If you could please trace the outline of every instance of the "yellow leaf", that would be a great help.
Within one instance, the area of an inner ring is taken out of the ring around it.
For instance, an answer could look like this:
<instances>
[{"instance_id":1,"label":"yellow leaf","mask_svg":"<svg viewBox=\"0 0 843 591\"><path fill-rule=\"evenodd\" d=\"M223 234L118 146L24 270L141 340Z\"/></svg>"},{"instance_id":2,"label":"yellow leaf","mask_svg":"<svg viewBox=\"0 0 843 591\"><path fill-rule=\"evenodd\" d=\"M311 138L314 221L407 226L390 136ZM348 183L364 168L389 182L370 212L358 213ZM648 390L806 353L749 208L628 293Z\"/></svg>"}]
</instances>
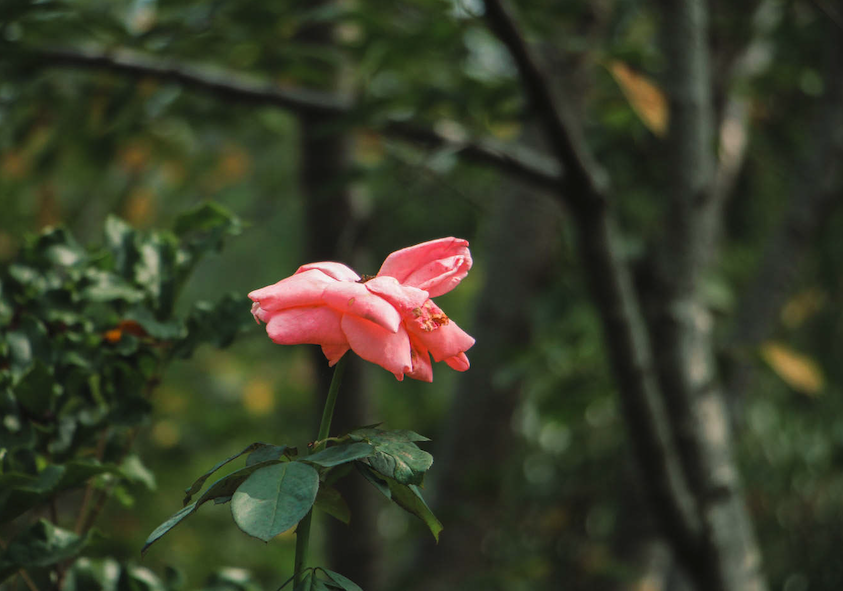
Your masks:
<instances>
[{"instance_id":1,"label":"yellow leaf","mask_svg":"<svg viewBox=\"0 0 843 591\"><path fill-rule=\"evenodd\" d=\"M787 327L792 329L800 326L809 318L822 309L826 302L827 298L825 293L817 287L811 287L797 294L788 301L781 312L781 319L783 324Z\"/></svg>"},{"instance_id":2,"label":"yellow leaf","mask_svg":"<svg viewBox=\"0 0 843 591\"><path fill-rule=\"evenodd\" d=\"M608 69L620 87L630 105L646 127L659 137L664 136L667 130L669 115L668 104L663 92L647 77L635 72L624 63L613 59L608 65Z\"/></svg>"},{"instance_id":3,"label":"yellow leaf","mask_svg":"<svg viewBox=\"0 0 843 591\"><path fill-rule=\"evenodd\" d=\"M824 377L822 371L816 362L811 358L801 354L780 343L769 341L761 346L761 354L763 358L776 374L792 388L804 394L813 396L819 394L824 387Z\"/></svg>"}]
</instances>

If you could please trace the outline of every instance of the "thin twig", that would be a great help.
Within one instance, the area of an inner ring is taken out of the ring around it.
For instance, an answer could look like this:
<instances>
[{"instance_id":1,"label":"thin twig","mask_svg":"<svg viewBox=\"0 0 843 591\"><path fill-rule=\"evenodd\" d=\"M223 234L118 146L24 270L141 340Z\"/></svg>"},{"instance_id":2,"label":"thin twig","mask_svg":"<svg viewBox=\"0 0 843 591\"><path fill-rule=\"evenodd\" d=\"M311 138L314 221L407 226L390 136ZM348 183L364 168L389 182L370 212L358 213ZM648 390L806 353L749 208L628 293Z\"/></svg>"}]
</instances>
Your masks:
<instances>
[{"instance_id":1,"label":"thin twig","mask_svg":"<svg viewBox=\"0 0 843 591\"><path fill-rule=\"evenodd\" d=\"M100 490L93 507L83 523L82 529L80 533L85 534L93 527L115 488L115 483L111 482L105 489ZM131 450L140 428L136 427L131 430L121 454L117 461L117 465L121 464Z\"/></svg>"},{"instance_id":2,"label":"thin twig","mask_svg":"<svg viewBox=\"0 0 843 591\"><path fill-rule=\"evenodd\" d=\"M32 66L47 68L59 66L108 71L123 75L146 77L174 82L185 87L209 93L231 102L279 107L298 115L317 117L337 117L352 115L356 106L349 98L297 88L282 88L255 77L224 69L210 68L118 49L111 50L58 48L33 48L22 54L30 58ZM544 155L524 146L498 144L491 140L454 141L434 130L407 125L401 122L391 121L382 126L380 131L386 135L411 141L435 145L453 145L466 159L487 165L544 187L559 185L563 171Z\"/></svg>"},{"instance_id":3,"label":"thin twig","mask_svg":"<svg viewBox=\"0 0 843 591\"><path fill-rule=\"evenodd\" d=\"M82 534L94 489L94 480L92 477L87 483L75 525L74 530L76 534ZM107 443L109 428L105 428L101 433L97 444L96 453L97 460L101 461L104 456L105 450Z\"/></svg>"},{"instance_id":4,"label":"thin twig","mask_svg":"<svg viewBox=\"0 0 843 591\"><path fill-rule=\"evenodd\" d=\"M17 573L25 583L28 588L32 591L40 591L38 587L28 573L25 568L20 568ZM5 550L8 545L0 538L0 549Z\"/></svg>"},{"instance_id":5,"label":"thin twig","mask_svg":"<svg viewBox=\"0 0 843 591\"><path fill-rule=\"evenodd\" d=\"M485 0L485 17L491 29L507 48L517 65L522 83L540 120L547 130L546 136L560 164L565 167L565 178L566 190L561 195L570 205L590 207L601 205L608 187L608 177L595 161L585 142L581 128L575 123L576 119L570 111L567 99L554 89L521 31L504 0Z\"/></svg>"}]
</instances>

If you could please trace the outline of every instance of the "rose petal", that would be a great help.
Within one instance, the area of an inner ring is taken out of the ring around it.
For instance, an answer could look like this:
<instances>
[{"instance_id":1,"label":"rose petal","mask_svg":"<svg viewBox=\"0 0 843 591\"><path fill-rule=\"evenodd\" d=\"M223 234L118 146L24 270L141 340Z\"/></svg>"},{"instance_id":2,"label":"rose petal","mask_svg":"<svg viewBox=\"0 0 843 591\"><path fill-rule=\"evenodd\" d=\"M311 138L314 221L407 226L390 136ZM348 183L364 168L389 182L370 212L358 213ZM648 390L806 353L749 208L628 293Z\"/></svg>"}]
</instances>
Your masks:
<instances>
[{"instance_id":1,"label":"rose petal","mask_svg":"<svg viewBox=\"0 0 843 591\"><path fill-rule=\"evenodd\" d=\"M337 262L325 261L327 262L321 262L306 264L299 267L295 274L299 274L311 270L318 270L330 277L339 281L348 281L355 282L361 279L352 269L345 265Z\"/></svg>"},{"instance_id":2,"label":"rose petal","mask_svg":"<svg viewBox=\"0 0 843 591\"><path fill-rule=\"evenodd\" d=\"M322 294L322 301L340 312L344 314L351 314L375 323L393 333L397 332L401 322L401 316L392 305L382 298L371 293L363 284L341 281L327 286Z\"/></svg>"},{"instance_id":3,"label":"rose petal","mask_svg":"<svg viewBox=\"0 0 843 591\"><path fill-rule=\"evenodd\" d=\"M347 341L340 325L341 314L326 305L317 307L305 307L289 308L272 313L266 327L268 336L276 343L286 345L299 344L346 345Z\"/></svg>"},{"instance_id":4,"label":"rose petal","mask_svg":"<svg viewBox=\"0 0 843 591\"><path fill-rule=\"evenodd\" d=\"M455 287L467 274L472 265L472 261L466 240L451 237L434 240L396 251L387 256L377 276L393 276L402 284L428 291L431 298L446 293Z\"/></svg>"},{"instance_id":5,"label":"rose petal","mask_svg":"<svg viewBox=\"0 0 843 591\"><path fill-rule=\"evenodd\" d=\"M438 362L457 355L473 346L475 340L449 319L433 301L429 300L420 308L416 308L409 315L405 315L404 319L407 329L431 354L434 360Z\"/></svg>"},{"instance_id":6,"label":"rose petal","mask_svg":"<svg viewBox=\"0 0 843 591\"><path fill-rule=\"evenodd\" d=\"M467 357L463 352L457 355L444 360L447 365L453 369L461 372L465 371L469 369L470 365L469 361Z\"/></svg>"},{"instance_id":7,"label":"rose petal","mask_svg":"<svg viewBox=\"0 0 843 591\"><path fill-rule=\"evenodd\" d=\"M345 345L322 345L322 349L323 353L329 362L329 367L333 367L349 349L349 347L346 343Z\"/></svg>"},{"instance_id":8,"label":"rose petal","mask_svg":"<svg viewBox=\"0 0 843 591\"><path fill-rule=\"evenodd\" d=\"M387 276L380 276L372 279L363 284L367 290L385 300L401 312L405 312L421 306L429 299L429 295L426 291L413 287L401 285L395 277Z\"/></svg>"},{"instance_id":9,"label":"rose petal","mask_svg":"<svg viewBox=\"0 0 843 591\"><path fill-rule=\"evenodd\" d=\"M347 314L342 317L341 324L342 329L352 350L365 360L378 364L394 374L399 381L403 380L404 374L412 371L412 360L410 350L409 338L403 326L399 325L398 331L393 333L372 322L353 315Z\"/></svg>"},{"instance_id":10,"label":"rose petal","mask_svg":"<svg viewBox=\"0 0 843 591\"><path fill-rule=\"evenodd\" d=\"M257 324L260 325L262 321L265 322L268 320L268 313L260 307L260 302L253 302L251 309L251 312Z\"/></svg>"},{"instance_id":11,"label":"rose petal","mask_svg":"<svg viewBox=\"0 0 843 591\"><path fill-rule=\"evenodd\" d=\"M415 339L411 336L410 338L411 348L412 370L406 374L409 377L420 381L431 382L433 381L432 365L428 351Z\"/></svg>"},{"instance_id":12,"label":"rose petal","mask_svg":"<svg viewBox=\"0 0 843 591\"><path fill-rule=\"evenodd\" d=\"M327 286L337 282L333 279L327 276L323 272L313 269L291 276L274 284L251 292L248 297L258 303L263 310L270 312L286 308L319 304L322 293Z\"/></svg>"},{"instance_id":13,"label":"rose petal","mask_svg":"<svg viewBox=\"0 0 843 591\"><path fill-rule=\"evenodd\" d=\"M420 331L419 333L413 332L430 352L434 360L438 362L457 355L469 349L475 343L475 339L466 333L459 327L453 321L448 324L441 326L437 329L429 332Z\"/></svg>"}]
</instances>

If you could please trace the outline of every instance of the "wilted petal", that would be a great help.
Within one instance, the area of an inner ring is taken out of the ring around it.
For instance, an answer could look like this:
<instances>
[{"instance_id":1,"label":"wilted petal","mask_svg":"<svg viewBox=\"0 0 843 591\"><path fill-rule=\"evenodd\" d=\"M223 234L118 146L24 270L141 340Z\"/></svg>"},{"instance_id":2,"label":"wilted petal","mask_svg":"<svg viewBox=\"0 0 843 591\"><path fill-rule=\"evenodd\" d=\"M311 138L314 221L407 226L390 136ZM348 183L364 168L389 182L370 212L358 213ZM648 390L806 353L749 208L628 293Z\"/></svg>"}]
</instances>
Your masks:
<instances>
[{"instance_id":1,"label":"wilted petal","mask_svg":"<svg viewBox=\"0 0 843 591\"><path fill-rule=\"evenodd\" d=\"M342 317L341 323L342 329L352 350L364 359L377 364L392 372L399 381L403 380L404 374L412 371L412 362L409 339L408 335L404 327L399 325L398 331L393 333L372 322L353 315L347 314Z\"/></svg>"},{"instance_id":2,"label":"wilted petal","mask_svg":"<svg viewBox=\"0 0 843 591\"><path fill-rule=\"evenodd\" d=\"M401 317L396 308L382 298L370 292L364 284L342 281L327 286L322 293L322 301L344 314L351 314L375 323L393 333L397 332L401 322Z\"/></svg>"},{"instance_id":3,"label":"wilted petal","mask_svg":"<svg viewBox=\"0 0 843 591\"><path fill-rule=\"evenodd\" d=\"M472 265L472 261L466 240L451 237L434 240L396 251L387 257L377 275L395 277L401 284L419 288L428 291L431 298L446 293L455 287L467 274Z\"/></svg>"},{"instance_id":4,"label":"wilted petal","mask_svg":"<svg viewBox=\"0 0 843 591\"><path fill-rule=\"evenodd\" d=\"M448 324L441 326L438 329L427 332L423 331L417 332L413 331L419 339L430 352L434 360L438 362L447 359L467 350L475 343L475 339L466 333L459 327L453 321Z\"/></svg>"},{"instance_id":5,"label":"wilted petal","mask_svg":"<svg viewBox=\"0 0 843 591\"><path fill-rule=\"evenodd\" d=\"M429 299L429 295L426 291L413 287L401 285L395 277L387 276L381 276L371 279L363 284L368 291L382 298L397 309L402 312L408 311L421 306Z\"/></svg>"},{"instance_id":6,"label":"wilted petal","mask_svg":"<svg viewBox=\"0 0 843 591\"><path fill-rule=\"evenodd\" d=\"M330 277L339 281L346 281L355 282L360 280L360 277L350 268L343 264L336 262L327 261L303 265L295 272L298 274L311 270L318 270Z\"/></svg>"},{"instance_id":7,"label":"wilted petal","mask_svg":"<svg viewBox=\"0 0 843 591\"><path fill-rule=\"evenodd\" d=\"M301 307L285 309L272 313L266 327L268 336L276 343L285 345L300 344L337 345L347 345L346 339L340 325L341 314L326 305L316 307Z\"/></svg>"},{"instance_id":8,"label":"wilted petal","mask_svg":"<svg viewBox=\"0 0 843 591\"><path fill-rule=\"evenodd\" d=\"M436 304L429 300L420 308L414 309L410 315L405 315L405 323L409 332L430 352L434 360L438 362L457 355L473 346L475 340L450 320Z\"/></svg>"},{"instance_id":9,"label":"wilted petal","mask_svg":"<svg viewBox=\"0 0 843 591\"><path fill-rule=\"evenodd\" d=\"M349 349L349 345L322 345L322 349L323 353L329 362L329 367L333 367Z\"/></svg>"},{"instance_id":10,"label":"wilted petal","mask_svg":"<svg viewBox=\"0 0 843 591\"><path fill-rule=\"evenodd\" d=\"M318 270L309 270L284 279L274 284L251 292L248 297L258 303L263 310L270 312L292 307L316 305L320 303L321 294L328 285L334 284L337 282Z\"/></svg>"},{"instance_id":11,"label":"wilted petal","mask_svg":"<svg viewBox=\"0 0 843 591\"><path fill-rule=\"evenodd\" d=\"M258 325L262 322L267 322L269 318L269 313L262 309L259 302L256 301L252 303L251 312L254 318Z\"/></svg>"},{"instance_id":12,"label":"wilted petal","mask_svg":"<svg viewBox=\"0 0 843 591\"><path fill-rule=\"evenodd\" d=\"M444 360L447 365L453 369L461 372L465 371L469 369L470 365L469 361L467 357L463 352L457 355Z\"/></svg>"},{"instance_id":13,"label":"wilted petal","mask_svg":"<svg viewBox=\"0 0 843 591\"><path fill-rule=\"evenodd\" d=\"M432 366L429 353L418 341L411 336L410 338L411 348L412 370L406 374L409 377L420 381L433 382Z\"/></svg>"}]
</instances>

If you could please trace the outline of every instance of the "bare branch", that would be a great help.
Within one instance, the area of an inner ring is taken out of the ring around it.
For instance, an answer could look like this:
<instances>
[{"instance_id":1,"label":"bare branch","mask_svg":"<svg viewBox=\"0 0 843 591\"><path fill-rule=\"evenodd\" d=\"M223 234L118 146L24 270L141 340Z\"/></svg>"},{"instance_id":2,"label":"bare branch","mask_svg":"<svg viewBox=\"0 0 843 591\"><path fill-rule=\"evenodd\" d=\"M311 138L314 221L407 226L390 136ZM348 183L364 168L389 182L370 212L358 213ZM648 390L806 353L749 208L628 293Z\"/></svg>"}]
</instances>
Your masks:
<instances>
[{"instance_id":1,"label":"bare branch","mask_svg":"<svg viewBox=\"0 0 843 591\"><path fill-rule=\"evenodd\" d=\"M593 160L574 118L562 97L553 91L552 83L541 69L513 18L501 0L485 0L485 15L489 25L510 52L518 67L522 81L556 157L565 169L565 181L555 195L572 208L577 226L580 256L603 326L608 353L617 379L625 417L636 459L644 477L651 507L675 550L685 563L691 562L699 549L698 542L703 525L694 513L694 500L684 481L679 458L675 452L670 428L650 351L650 339L625 262L621 258L614 234L614 220L608 208L608 178Z\"/></svg>"},{"instance_id":2,"label":"bare branch","mask_svg":"<svg viewBox=\"0 0 843 591\"><path fill-rule=\"evenodd\" d=\"M46 68L61 66L109 71L122 75L153 78L173 82L233 102L277 107L301 116L332 117L352 114L355 106L349 98L297 88L281 88L271 83L233 71L204 67L161 58L154 58L126 50L96 50L92 49L48 48L28 51L26 55L32 58L34 66ZM562 179L562 169L548 157L525 146L503 145L490 140L461 141L457 142L434 130L410 126L401 122L388 122L380 131L390 136L432 145L451 145L468 160L496 168L501 171L546 188L558 186Z\"/></svg>"},{"instance_id":3,"label":"bare branch","mask_svg":"<svg viewBox=\"0 0 843 591\"><path fill-rule=\"evenodd\" d=\"M651 353L650 339L625 262L619 256L613 220L602 209L595 212L584 212L577 219L579 248L584 270L603 325L605 343L617 382L630 440L638 466L642 473L651 509L682 564L689 564L699 552L698 542L703 525L694 512L694 500L683 478L680 459L673 444L670 424L664 406Z\"/></svg>"},{"instance_id":4,"label":"bare branch","mask_svg":"<svg viewBox=\"0 0 843 591\"><path fill-rule=\"evenodd\" d=\"M490 139L476 139L465 141L449 137L445 134L432 129L423 128L404 122L395 121L387 124L381 131L385 134L431 146L449 146L457 153L471 161L492 166L502 172L543 188L555 191L563 185L563 172L555 159L524 146L505 145Z\"/></svg>"},{"instance_id":5,"label":"bare branch","mask_svg":"<svg viewBox=\"0 0 843 591\"><path fill-rule=\"evenodd\" d=\"M586 145L581 131L568 107L568 103L560 93L554 92L551 82L542 70L503 0L485 0L485 16L491 29L508 49L518 67L521 79L540 120L546 128L546 135L555 155L566 171L564 199L572 204L580 206L594 206L604 201L608 185L608 177L594 160Z\"/></svg>"},{"instance_id":6,"label":"bare branch","mask_svg":"<svg viewBox=\"0 0 843 591\"><path fill-rule=\"evenodd\" d=\"M274 84L235 72L187 64L163 58L152 58L136 52L120 49L111 50L50 48L34 50L31 55L44 66L50 67L62 65L108 71L175 82L183 86L209 92L223 99L246 103L275 106L299 114L335 116L347 113L351 107L350 100L323 93L299 89L283 89Z\"/></svg>"}]
</instances>

